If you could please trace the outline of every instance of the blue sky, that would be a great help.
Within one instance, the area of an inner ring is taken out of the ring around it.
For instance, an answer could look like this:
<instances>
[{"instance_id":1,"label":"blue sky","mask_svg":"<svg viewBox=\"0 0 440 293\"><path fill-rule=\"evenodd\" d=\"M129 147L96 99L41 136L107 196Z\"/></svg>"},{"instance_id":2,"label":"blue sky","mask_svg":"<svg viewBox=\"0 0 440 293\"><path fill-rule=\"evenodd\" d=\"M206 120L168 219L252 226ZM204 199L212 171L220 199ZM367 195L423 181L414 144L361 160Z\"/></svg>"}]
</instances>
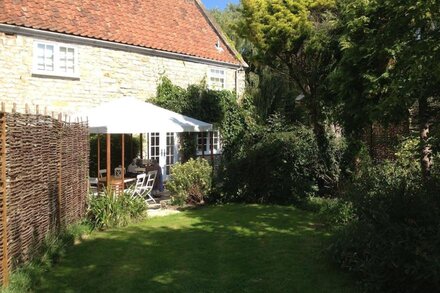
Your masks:
<instances>
[{"instance_id":1,"label":"blue sky","mask_svg":"<svg viewBox=\"0 0 440 293\"><path fill-rule=\"evenodd\" d=\"M209 9L215 8L224 9L229 2L233 3L237 3L240 1L238 0L202 0L203 4Z\"/></svg>"}]
</instances>

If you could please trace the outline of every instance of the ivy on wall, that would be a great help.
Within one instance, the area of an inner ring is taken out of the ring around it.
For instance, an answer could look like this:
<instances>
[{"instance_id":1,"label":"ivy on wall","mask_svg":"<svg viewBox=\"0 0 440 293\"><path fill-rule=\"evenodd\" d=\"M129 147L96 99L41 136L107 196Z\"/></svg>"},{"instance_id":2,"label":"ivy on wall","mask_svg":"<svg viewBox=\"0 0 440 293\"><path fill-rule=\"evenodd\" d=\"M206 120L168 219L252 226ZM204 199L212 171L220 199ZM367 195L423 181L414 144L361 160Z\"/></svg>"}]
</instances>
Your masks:
<instances>
[{"instance_id":1,"label":"ivy on wall","mask_svg":"<svg viewBox=\"0 0 440 293\"><path fill-rule=\"evenodd\" d=\"M186 89L175 85L166 77L162 77L157 89L157 95L150 102L167 109L185 115L213 124L215 128L221 131L224 154L229 152L232 147L236 145L236 141L248 133L253 121L250 114L246 111L244 105L239 105L234 92L224 90L220 91L208 89L204 80L200 84L190 85ZM181 146L182 160L186 161L195 156L196 152L196 142L194 133L186 133L181 136L182 141Z\"/></svg>"}]
</instances>

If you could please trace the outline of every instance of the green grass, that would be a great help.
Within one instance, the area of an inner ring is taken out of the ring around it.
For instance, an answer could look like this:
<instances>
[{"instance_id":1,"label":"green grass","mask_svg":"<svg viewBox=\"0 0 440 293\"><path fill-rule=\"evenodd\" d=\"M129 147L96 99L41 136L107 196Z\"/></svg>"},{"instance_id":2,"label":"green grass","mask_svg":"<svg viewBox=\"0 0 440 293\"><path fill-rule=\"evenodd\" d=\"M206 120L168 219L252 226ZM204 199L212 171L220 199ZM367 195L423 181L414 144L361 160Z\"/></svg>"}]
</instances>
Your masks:
<instances>
[{"instance_id":1,"label":"green grass","mask_svg":"<svg viewBox=\"0 0 440 293\"><path fill-rule=\"evenodd\" d=\"M64 259L43 277L37 292L295 292L353 292L357 291L351 278L330 264L323 251L330 235L321 225L314 214L289 207L253 205L225 205L186 211L180 214L151 219L125 228L93 233L91 237L80 244L71 248Z\"/></svg>"}]
</instances>

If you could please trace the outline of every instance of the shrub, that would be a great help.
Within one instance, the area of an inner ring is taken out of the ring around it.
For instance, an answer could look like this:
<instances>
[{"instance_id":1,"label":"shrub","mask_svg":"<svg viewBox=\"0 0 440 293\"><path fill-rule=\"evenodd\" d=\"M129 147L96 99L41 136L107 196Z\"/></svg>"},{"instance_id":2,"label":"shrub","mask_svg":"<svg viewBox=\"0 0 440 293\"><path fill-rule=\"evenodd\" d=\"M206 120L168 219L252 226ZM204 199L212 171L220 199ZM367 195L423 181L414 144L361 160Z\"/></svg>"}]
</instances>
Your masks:
<instances>
[{"instance_id":1,"label":"shrub","mask_svg":"<svg viewBox=\"0 0 440 293\"><path fill-rule=\"evenodd\" d=\"M301 207L304 209L317 213L324 222L334 228L343 226L348 224L353 221L355 216L353 211L353 207L351 202L340 198L332 198L314 197L310 197Z\"/></svg>"},{"instance_id":2,"label":"shrub","mask_svg":"<svg viewBox=\"0 0 440 293\"><path fill-rule=\"evenodd\" d=\"M124 226L130 223L131 221L144 218L146 215L147 206L143 198L133 197L127 194L117 195L113 192L107 190L98 196L89 196L87 217L89 224L95 229L104 229Z\"/></svg>"},{"instance_id":3,"label":"shrub","mask_svg":"<svg viewBox=\"0 0 440 293\"><path fill-rule=\"evenodd\" d=\"M337 261L344 268L359 274L365 282L367 288L373 291L406 292L436 292L440 286L440 196L440 177L434 176L430 182L422 182L420 168L417 160L416 145L410 141L405 141L396 155L399 159L394 162L386 162L378 166L369 167L364 170L349 192L355 215L355 220L341 230L335 238L330 250Z\"/></svg>"},{"instance_id":4,"label":"shrub","mask_svg":"<svg viewBox=\"0 0 440 293\"><path fill-rule=\"evenodd\" d=\"M317 174L318 152L316 143L312 131L303 126L297 126L291 132L277 133L270 133L264 136L254 145L242 142L247 151L241 157L237 156L225 164L219 178L222 188L222 199L228 201L237 201L267 203L297 203L317 190L316 180Z\"/></svg>"},{"instance_id":5,"label":"shrub","mask_svg":"<svg viewBox=\"0 0 440 293\"><path fill-rule=\"evenodd\" d=\"M204 202L204 198L211 191L212 177L212 168L206 159L192 159L182 164L178 163L171 167L171 178L167 184L167 188L171 193L173 197L173 204L183 205L184 203L193 204L199 204Z\"/></svg>"}]
</instances>

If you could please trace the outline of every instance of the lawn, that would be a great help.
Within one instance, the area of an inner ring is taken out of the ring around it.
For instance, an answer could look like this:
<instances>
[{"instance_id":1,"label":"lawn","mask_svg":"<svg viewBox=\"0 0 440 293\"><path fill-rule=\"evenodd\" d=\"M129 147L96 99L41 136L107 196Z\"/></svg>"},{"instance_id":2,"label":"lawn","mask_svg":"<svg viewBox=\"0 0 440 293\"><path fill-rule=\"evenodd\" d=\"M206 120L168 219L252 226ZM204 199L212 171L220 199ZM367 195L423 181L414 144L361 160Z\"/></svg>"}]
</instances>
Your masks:
<instances>
[{"instance_id":1,"label":"lawn","mask_svg":"<svg viewBox=\"0 0 440 293\"><path fill-rule=\"evenodd\" d=\"M43 277L37 292L352 292L356 291L353 280L330 264L323 251L330 235L321 225L314 214L288 207L255 205L228 205L202 208L160 218L154 218L125 228L93 233L91 237L70 249L62 261Z\"/></svg>"}]
</instances>

